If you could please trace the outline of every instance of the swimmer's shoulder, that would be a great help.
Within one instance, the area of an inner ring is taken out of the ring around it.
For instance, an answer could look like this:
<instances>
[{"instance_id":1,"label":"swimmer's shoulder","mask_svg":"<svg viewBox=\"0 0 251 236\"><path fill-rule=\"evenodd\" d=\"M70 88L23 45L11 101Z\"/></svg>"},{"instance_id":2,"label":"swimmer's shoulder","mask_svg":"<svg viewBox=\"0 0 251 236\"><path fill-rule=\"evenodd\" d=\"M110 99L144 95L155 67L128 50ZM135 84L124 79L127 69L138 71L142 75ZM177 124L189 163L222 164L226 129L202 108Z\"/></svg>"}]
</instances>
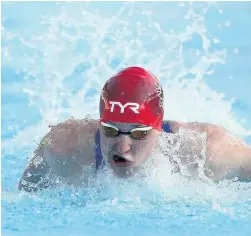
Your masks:
<instances>
[{"instance_id":1,"label":"swimmer's shoulder","mask_svg":"<svg viewBox=\"0 0 251 236\"><path fill-rule=\"evenodd\" d=\"M51 176L55 175L53 168L48 164L50 154L59 156L61 155L72 154L70 152L79 151L80 156L83 152L86 160L86 162L92 162L95 145L95 136L98 129L99 120L75 119L71 118L63 122L53 125L49 126L50 130L42 139L38 145L28 165L24 171L21 178L18 186L19 190L24 190L29 192L48 187L52 185L51 180L50 182ZM48 149L52 152L47 153Z\"/></svg>"},{"instance_id":2,"label":"swimmer's shoulder","mask_svg":"<svg viewBox=\"0 0 251 236\"><path fill-rule=\"evenodd\" d=\"M170 126L173 133L178 133L180 129L190 130L193 131L201 133L203 133L205 132L209 134L213 132L215 129L219 129L221 127L218 127L215 125L207 123L199 122L195 121L191 122L183 122L171 120L167 120L163 122L167 122Z\"/></svg>"},{"instance_id":3,"label":"swimmer's shoulder","mask_svg":"<svg viewBox=\"0 0 251 236\"><path fill-rule=\"evenodd\" d=\"M62 129L74 132L79 135L83 133L90 135L90 137L95 137L98 127L99 122L98 120L90 119L80 119L70 118L61 123L55 124L57 125L52 125L50 126L51 130L51 132L54 132L58 130Z\"/></svg>"},{"instance_id":4,"label":"swimmer's shoulder","mask_svg":"<svg viewBox=\"0 0 251 236\"><path fill-rule=\"evenodd\" d=\"M184 126L184 123L176 121L170 120L164 120L163 123L168 123L171 129L172 133L177 133L182 126Z\"/></svg>"},{"instance_id":5,"label":"swimmer's shoulder","mask_svg":"<svg viewBox=\"0 0 251 236\"><path fill-rule=\"evenodd\" d=\"M95 137L98 130L98 124L99 124L98 120L84 119L78 119L70 118L61 123L55 124L57 125L50 126L51 130L47 136L47 146L49 146L55 150L61 152L65 152L64 150L74 149L78 149L83 151L87 151L87 149L93 149L95 145Z\"/></svg>"},{"instance_id":6,"label":"swimmer's shoulder","mask_svg":"<svg viewBox=\"0 0 251 236\"><path fill-rule=\"evenodd\" d=\"M81 131L86 131L89 133L95 133L96 130L97 132L99 122L97 121L99 120L87 119L79 119L71 118L55 125L51 125L48 127L50 127L52 132L60 129L64 129L67 130L80 132Z\"/></svg>"}]
</instances>

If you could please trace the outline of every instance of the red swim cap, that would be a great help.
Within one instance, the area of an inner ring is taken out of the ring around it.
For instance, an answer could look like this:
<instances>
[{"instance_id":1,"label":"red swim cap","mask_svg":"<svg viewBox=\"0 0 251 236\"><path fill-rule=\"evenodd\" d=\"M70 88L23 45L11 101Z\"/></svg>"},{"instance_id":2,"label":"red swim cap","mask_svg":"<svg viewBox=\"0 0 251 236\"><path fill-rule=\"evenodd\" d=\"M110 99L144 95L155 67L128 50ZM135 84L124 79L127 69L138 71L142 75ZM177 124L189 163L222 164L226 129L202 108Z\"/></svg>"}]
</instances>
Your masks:
<instances>
[{"instance_id":1,"label":"red swim cap","mask_svg":"<svg viewBox=\"0 0 251 236\"><path fill-rule=\"evenodd\" d=\"M151 126L156 129L162 131L162 123L164 114L163 105L163 91L158 79L149 72L142 68L138 67L130 67L121 71L106 82L102 91L100 101L100 122L112 122L135 123Z\"/></svg>"}]
</instances>

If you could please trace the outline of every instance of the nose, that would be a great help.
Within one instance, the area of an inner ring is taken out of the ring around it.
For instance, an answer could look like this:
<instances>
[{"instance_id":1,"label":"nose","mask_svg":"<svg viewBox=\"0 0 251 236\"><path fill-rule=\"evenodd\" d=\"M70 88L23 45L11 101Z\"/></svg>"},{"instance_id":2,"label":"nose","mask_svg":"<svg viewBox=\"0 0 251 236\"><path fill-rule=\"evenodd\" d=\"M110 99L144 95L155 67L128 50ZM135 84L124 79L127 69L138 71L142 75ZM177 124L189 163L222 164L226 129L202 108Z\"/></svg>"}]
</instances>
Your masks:
<instances>
[{"instance_id":1,"label":"nose","mask_svg":"<svg viewBox=\"0 0 251 236\"><path fill-rule=\"evenodd\" d=\"M116 147L118 152L121 154L123 154L127 152L131 149L132 141L130 137L129 136L129 135L120 134L117 138L118 140L117 139L118 143L117 141L117 147Z\"/></svg>"}]
</instances>

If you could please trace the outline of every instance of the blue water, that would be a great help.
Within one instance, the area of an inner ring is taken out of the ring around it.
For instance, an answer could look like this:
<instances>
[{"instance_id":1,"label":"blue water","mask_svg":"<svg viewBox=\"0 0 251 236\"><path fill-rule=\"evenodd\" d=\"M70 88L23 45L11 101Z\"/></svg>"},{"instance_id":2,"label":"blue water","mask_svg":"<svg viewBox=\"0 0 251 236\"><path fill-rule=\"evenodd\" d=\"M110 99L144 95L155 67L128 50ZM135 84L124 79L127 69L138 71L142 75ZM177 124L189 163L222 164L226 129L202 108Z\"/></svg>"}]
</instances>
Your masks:
<instances>
[{"instance_id":1,"label":"blue water","mask_svg":"<svg viewBox=\"0 0 251 236\"><path fill-rule=\"evenodd\" d=\"M230 181L224 181L217 185L185 180L167 173L165 169L142 179L137 178L124 181L115 179L108 173L95 177L90 177L94 184L83 189L73 189L66 186L32 195L17 192L17 183L38 142L48 131L48 124L53 124L72 116L79 118L87 116L98 118L98 94L107 78L126 66L135 65L144 66L159 77L165 92L165 118L183 121L201 121L222 125L251 144L251 82L249 78L251 74L251 2L192 3L183 2L83 2L66 3L46 2L1 2L2 12L2 62L1 66L2 104L2 235L9 235L108 235L251 235L251 183L241 183Z\"/></svg>"}]
</instances>

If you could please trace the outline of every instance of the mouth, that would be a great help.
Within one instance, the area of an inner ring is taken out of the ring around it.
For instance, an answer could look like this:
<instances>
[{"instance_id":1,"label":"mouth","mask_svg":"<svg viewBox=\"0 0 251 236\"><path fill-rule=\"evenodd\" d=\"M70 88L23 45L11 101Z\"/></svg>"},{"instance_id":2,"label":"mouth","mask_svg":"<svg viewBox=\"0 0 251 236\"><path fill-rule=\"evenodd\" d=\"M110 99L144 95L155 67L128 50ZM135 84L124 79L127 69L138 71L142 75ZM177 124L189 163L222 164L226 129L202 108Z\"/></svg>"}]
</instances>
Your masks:
<instances>
[{"instance_id":1,"label":"mouth","mask_svg":"<svg viewBox=\"0 0 251 236\"><path fill-rule=\"evenodd\" d=\"M114 165L122 167L129 166L130 166L134 163L132 161L128 161L127 159L122 156L118 155L113 155L113 157L112 161Z\"/></svg>"}]
</instances>

